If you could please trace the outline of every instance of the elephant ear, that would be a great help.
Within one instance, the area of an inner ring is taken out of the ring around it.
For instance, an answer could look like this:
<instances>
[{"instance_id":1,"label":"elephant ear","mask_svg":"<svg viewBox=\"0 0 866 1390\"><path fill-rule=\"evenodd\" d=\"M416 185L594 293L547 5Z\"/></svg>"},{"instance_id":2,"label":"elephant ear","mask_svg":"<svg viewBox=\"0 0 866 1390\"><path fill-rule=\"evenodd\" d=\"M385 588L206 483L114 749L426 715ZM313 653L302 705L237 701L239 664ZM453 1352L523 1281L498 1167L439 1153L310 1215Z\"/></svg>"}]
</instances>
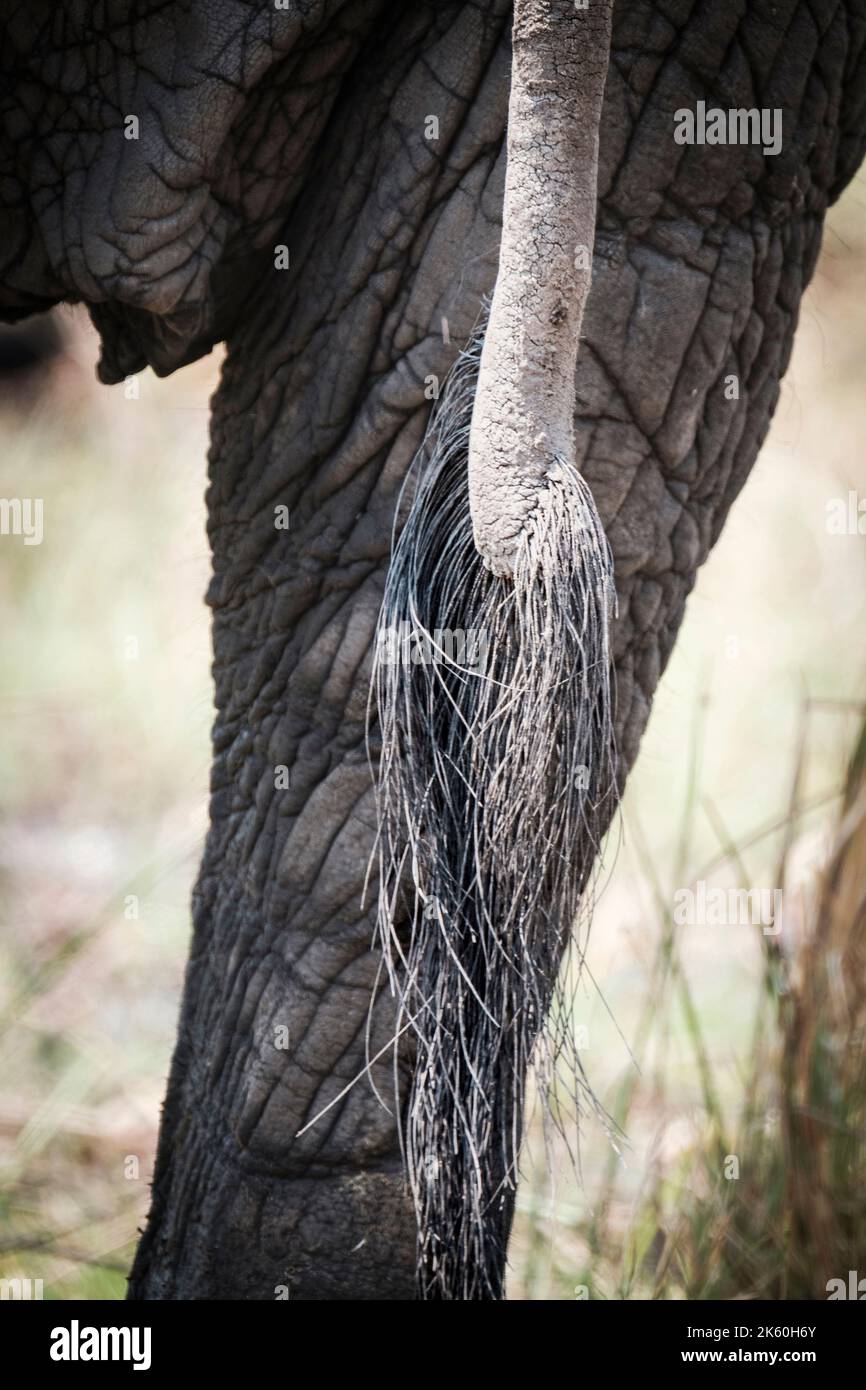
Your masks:
<instances>
[{"instance_id":1,"label":"elephant ear","mask_svg":"<svg viewBox=\"0 0 866 1390\"><path fill-rule=\"evenodd\" d=\"M378 927L401 1006L397 1033L411 1027L418 1050L404 1142L418 1221L420 1296L437 1299L500 1298L514 1197L528 1064L534 1059L542 1098L551 1106L560 1058L590 1102L563 1000L554 1030L546 1029L562 964L616 799L609 627L614 606L613 561L592 493L574 465L575 363L589 276L585 256L594 243L599 121L610 42L611 5L604 0L581 12L566 0L518 0L515 9L502 248L490 315L455 368L428 433L413 505L391 562L379 630L376 690L383 745L378 788L382 861ZM408 869L415 893L407 944L401 890Z\"/></svg>"},{"instance_id":2,"label":"elephant ear","mask_svg":"<svg viewBox=\"0 0 866 1390\"><path fill-rule=\"evenodd\" d=\"M309 170L342 79L376 19L377 6L355 7L343 23L341 3L238 5L229 0L176 1L130 7L122 0L108 0L103 6L55 6L36 0L16 8L5 24L6 94L0 136L0 170L7 190L0 219L0 319L11 321L64 300L86 301L103 341L99 377L110 384L149 364L161 376L205 353L227 334L253 289L276 269L289 268L291 251L280 234ZM90 71L99 71L98 83L84 80Z\"/></svg>"}]
</instances>

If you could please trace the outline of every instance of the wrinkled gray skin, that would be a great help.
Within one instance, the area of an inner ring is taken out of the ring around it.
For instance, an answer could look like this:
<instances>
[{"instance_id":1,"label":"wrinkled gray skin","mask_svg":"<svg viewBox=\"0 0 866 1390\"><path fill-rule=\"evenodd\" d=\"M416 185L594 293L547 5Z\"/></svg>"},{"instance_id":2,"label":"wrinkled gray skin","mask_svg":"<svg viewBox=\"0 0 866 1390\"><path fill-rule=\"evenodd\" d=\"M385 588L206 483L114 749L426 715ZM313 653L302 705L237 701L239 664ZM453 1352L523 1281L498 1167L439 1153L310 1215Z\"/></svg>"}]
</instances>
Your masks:
<instances>
[{"instance_id":1,"label":"wrinkled gray skin","mask_svg":"<svg viewBox=\"0 0 866 1390\"><path fill-rule=\"evenodd\" d=\"M378 962L370 950L373 910L360 902L375 820L363 732L373 631L389 549L396 494L426 424L425 375L444 375L495 282L509 67L509 6L499 0L400 4L377 0L293 0L288 11L238 0L2 4L9 31L2 48L0 316L12 320L62 299L85 299L104 338L100 377L114 383L148 363L163 375L227 338L228 358L214 403L208 498L216 696L210 832L194 900L194 932L147 1225L130 1278L134 1299L272 1298L286 1284L293 1299L412 1299L414 1236L393 1119L363 1082L300 1139L294 1135L363 1068L367 1010ZM624 769L631 765L690 590L765 435L820 242L823 214L861 162L866 126L863 2L809 4L798 0L626 0L617 9L601 136L599 213L593 278L578 366L577 450L614 548L620 609L615 635L618 741ZM754 147L675 146L672 112L696 102L784 109L783 153L767 159ZM372 1052L388 1039L394 1005L382 997L373 1015ZM374 1069L381 1094L394 1094L385 1059ZM291 790L274 790L276 764L291 767ZM291 507L291 530L274 529L275 505ZM274 269L274 245L290 247L291 270ZM140 140L123 139L125 115L140 117ZM725 400L724 377L739 376L739 401ZM290 1027L289 1049L273 1046L277 1024ZM426 116L439 116L439 140L425 139Z\"/></svg>"}]
</instances>

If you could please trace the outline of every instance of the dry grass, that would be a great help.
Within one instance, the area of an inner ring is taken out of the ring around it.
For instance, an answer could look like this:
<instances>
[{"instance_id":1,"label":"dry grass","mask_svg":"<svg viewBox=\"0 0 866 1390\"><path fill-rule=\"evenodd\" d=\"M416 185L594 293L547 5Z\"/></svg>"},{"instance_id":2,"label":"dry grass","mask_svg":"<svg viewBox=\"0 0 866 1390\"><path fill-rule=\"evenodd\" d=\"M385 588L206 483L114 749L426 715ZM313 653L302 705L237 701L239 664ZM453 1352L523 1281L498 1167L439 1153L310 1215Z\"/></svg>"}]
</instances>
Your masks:
<instances>
[{"instance_id":1,"label":"dry grass","mask_svg":"<svg viewBox=\"0 0 866 1390\"><path fill-rule=\"evenodd\" d=\"M633 1046L636 1058L646 1058L654 1029L666 1035L670 1015L679 1008L701 1097L698 1122L671 1156L658 1143L636 1195L623 1190L624 1169L617 1152L609 1151L601 1183L570 1210L555 1209L554 1218L569 1228L570 1242L560 1248L545 1293L541 1254L552 1242L537 1184L528 1201L521 1255L528 1272L525 1296L626 1298L703 1299L825 1299L829 1280L866 1266L866 722L854 747L837 806L829 853L807 892L797 894L779 935L765 935L762 979L752 1018L752 1037L738 1115L727 1119L711 1054L681 956L681 929L666 912ZM671 1077L657 1070L646 1079L631 1067L615 1093L614 1117L627 1134L639 1125L642 1093L649 1090L660 1112ZM776 882L786 886L797 828L807 809L798 800L805 757L805 738L798 755ZM738 849L728 843L725 852L746 876Z\"/></svg>"}]
</instances>

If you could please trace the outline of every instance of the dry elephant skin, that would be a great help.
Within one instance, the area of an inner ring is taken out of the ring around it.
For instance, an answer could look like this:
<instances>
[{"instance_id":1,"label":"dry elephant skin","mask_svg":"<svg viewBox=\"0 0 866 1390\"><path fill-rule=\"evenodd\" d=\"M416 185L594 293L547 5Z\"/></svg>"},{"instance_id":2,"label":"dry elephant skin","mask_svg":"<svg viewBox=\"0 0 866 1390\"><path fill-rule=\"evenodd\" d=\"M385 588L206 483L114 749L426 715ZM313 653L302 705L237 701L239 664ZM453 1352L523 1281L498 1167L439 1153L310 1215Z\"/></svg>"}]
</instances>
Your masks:
<instances>
[{"instance_id":1,"label":"dry elephant skin","mask_svg":"<svg viewBox=\"0 0 866 1390\"><path fill-rule=\"evenodd\" d=\"M101 379L115 383L148 364L163 375L226 339L228 355L213 407L208 498L216 696L211 826L194 899L194 933L154 1175L152 1207L129 1283L133 1299L273 1299L279 1287L304 1300L501 1297L510 1202L502 1204L483 1245L454 1263L424 1257L418 1283L415 1215L405 1176L393 1096L403 1117L416 1084L412 1029L393 1064L394 998L381 984L382 954L370 950L378 906L361 895L376 836L376 797L364 745L374 637L391 557L392 525L402 484L426 434L433 377L442 382L495 286L502 217L512 28L511 5L334 0L54 3L2 1L0 317L11 321L62 300L85 300L102 337ZM690 589L755 458L778 396L803 292L816 263L825 211L858 168L866 141L866 13L862 2L628 0L615 6L598 136L597 205L590 279L574 376L573 460L593 499L613 557L618 612L609 634L616 675L615 739L620 785L633 761ZM500 586L514 585L514 520L528 474L481 456L470 471L478 541ZM675 114L698 105L781 112L782 145L678 143ZM562 387L541 370L538 389L561 408L542 428L562 427ZM504 241L503 266L522 251L542 271L545 248ZM395 894L388 926L398 940L414 909ZM565 15L554 1L517 8L549 24ZM574 14L587 34L605 7ZM274 527L274 507L290 507L290 530ZM291 787L275 787L274 766L291 768ZM290 1047L274 1046L278 1026L289 1026ZM370 1080L351 1085L371 1056Z\"/></svg>"}]
</instances>

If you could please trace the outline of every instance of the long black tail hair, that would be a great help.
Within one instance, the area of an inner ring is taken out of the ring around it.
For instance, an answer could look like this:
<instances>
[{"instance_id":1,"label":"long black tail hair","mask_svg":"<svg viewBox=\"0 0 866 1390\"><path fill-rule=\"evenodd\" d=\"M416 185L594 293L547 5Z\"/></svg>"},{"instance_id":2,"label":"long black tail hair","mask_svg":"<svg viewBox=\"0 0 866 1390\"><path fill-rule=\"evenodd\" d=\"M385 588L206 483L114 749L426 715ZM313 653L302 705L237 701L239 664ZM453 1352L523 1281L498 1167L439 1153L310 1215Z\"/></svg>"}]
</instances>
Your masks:
<instances>
[{"instance_id":1,"label":"long black tail hair","mask_svg":"<svg viewBox=\"0 0 866 1390\"><path fill-rule=\"evenodd\" d=\"M506 1248L511 1222L530 1065L541 1097L555 1113L555 1083L560 1061L573 1080L573 1095L589 1095L572 1035L571 1012L556 999L562 961L585 900L594 862L616 798L609 629L615 603L610 549L589 488L571 462L558 460L550 475L546 504L537 510L523 538L512 578L497 578L484 567L473 542L467 487L468 436L484 328L483 322L450 373L410 479L415 496L394 548L379 624L374 685L382 743L378 777L380 868L378 933L399 1008L397 1034L408 1033L414 1052L414 1079L400 1127L418 1228L419 1296L426 1299L501 1299Z\"/></svg>"}]
</instances>

